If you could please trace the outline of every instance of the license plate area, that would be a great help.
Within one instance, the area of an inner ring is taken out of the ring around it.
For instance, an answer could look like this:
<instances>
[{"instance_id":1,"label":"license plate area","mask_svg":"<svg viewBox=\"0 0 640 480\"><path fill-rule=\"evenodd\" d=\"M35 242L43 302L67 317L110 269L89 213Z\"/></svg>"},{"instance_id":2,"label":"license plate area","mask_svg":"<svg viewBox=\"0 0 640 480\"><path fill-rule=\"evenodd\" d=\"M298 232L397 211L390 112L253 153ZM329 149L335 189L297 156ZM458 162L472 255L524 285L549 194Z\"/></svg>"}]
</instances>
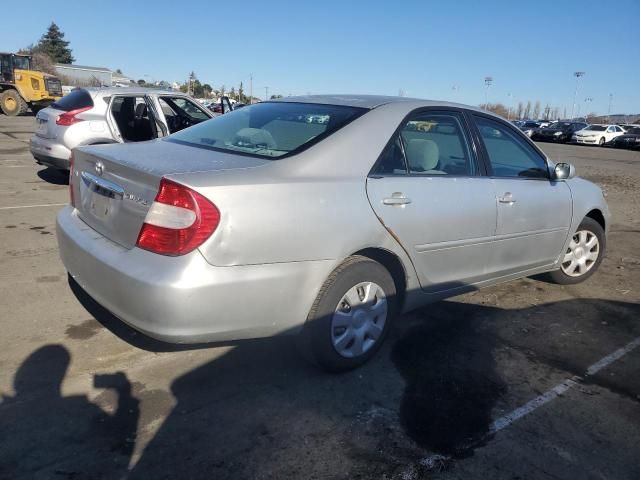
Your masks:
<instances>
[{"instance_id":1,"label":"license plate area","mask_svg":"<svg viewBox=\"0 0 640 480\"><path fill-rule=\"evenodd\" d=\"M80 194L83 211L87 213L94 218L106 223L106 220L115 216L120 206L124 191L119 185L83 171L81 176L82 180L80 190Z\"/></svg>"}]
</instances>

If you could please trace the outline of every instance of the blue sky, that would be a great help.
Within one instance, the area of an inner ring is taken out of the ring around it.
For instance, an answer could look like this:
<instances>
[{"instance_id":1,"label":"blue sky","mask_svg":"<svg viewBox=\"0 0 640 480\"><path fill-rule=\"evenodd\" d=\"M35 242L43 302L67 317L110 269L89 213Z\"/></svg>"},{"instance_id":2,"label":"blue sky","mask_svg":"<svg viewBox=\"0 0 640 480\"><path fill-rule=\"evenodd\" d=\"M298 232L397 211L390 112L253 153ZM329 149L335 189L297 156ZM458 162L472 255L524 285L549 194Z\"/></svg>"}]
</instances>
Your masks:
<instances>
[{"instance_id":1,"label":"blue sky","mask_svg":"<svg viewBox=\"0 0 640 480\"><path fill-rule=\"evenodd\" d=\"M401 89L409 96L456 101L476 105L485 101L484 76L495 79L489 93L489 102L539 101L570 110L575 86L574 70L585 71L577 101L585 108L584 98L593 98L588 110L606 115L610 94L613 94L612 113L640 113L640 0L592 1L467 1L299 1L223 2L192 0L188 2L109 1L102 4L64 0L52 8L50 1L31 0L27 22L5 22L0 32L0 50L14 50L37 41L52 19L64 30L78 64L119 68L130 77L183 82L192 69L203 83L230 88L243 81L248 94L250 73L254 74L254 95L262 97L269 85L269 94L346 93L398 94ZM24 18L24 4L10 2L2 8L6 18Z\"/></svg>"}]
</instances>

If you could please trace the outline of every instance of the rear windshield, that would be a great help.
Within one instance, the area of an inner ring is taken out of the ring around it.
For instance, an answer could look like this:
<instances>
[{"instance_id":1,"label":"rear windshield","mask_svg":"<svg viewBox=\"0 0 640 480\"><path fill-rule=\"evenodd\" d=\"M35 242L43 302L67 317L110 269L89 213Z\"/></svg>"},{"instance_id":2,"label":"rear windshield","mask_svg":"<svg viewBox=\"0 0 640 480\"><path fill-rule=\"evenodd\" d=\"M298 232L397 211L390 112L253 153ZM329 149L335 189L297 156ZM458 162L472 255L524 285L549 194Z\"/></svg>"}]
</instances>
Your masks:
<instances>
[{"instance_id":1,"label":"rear windshield","mask_svg":"<svg viewBox=\"0 0 640 480\"><path fill-rule=\"evenodd\" d=\"M562 129L567 128L571 126L571 124L566 122L555 122L548 127L551 129Z\"/></svg>"},{"instance_id":2,"label":"rear windshield","mask_svg":"<svg viewBox=\"0 0 640 480\"><path fill-rule=\"evenodd\" d=\"M333 133L368 110L362 108L317 104L278 102L265 102L239 109L173 134L166 140L204 148L267 158L277 158L296 153Z\"/></svg>"},{"instance_id":3,"label":"rear windshield","mask_svg":"<svg viewBox=\"0 0 640 480\"><path fill-rule=\"evenodd\" d=\"M89 93L83 89L74 89L67 95L52 104L51 106L56 109L66 111L70 111L82 108L93 107L93 101Z\"/></svg>"}]
</instances>

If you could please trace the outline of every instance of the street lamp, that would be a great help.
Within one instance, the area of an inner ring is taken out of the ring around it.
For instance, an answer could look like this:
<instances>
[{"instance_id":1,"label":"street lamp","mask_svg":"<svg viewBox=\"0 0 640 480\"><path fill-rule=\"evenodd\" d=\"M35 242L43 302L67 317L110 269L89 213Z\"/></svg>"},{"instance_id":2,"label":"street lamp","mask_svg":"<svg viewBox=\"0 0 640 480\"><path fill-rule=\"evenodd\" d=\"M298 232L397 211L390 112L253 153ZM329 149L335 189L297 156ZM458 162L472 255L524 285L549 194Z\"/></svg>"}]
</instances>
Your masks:
<instances>
[{"instance_id":1,"label":"street lamp","mask_svg":"<svg viewBox=\"0 0 640 480\"><path fill-rule=\"evenodd\" d=\"M485 86L486 84L485 99L485 110L488 110L488 106L489 106L488 102L489 94L489 89L492 84L493 80L492 76L488 76L484 78Z\"/></svg>"},{"instance_id":2,"label":"street lamp","mask_svg":"<svg viewBox=\"0 0 640 480\"><path fill-rule=\"evenodd\" d=\"M509 99L508 106L508 115L507 120L510 120L511 107L512 103L513 95L512 93L508 93L507 95Z\"/></svg>"},{"instance_id":3,"label":"street lamp","mask_svg":"<svg viewBox=\"0 0 640 480\"><path fill-rule=\"evenodd\" d=\"M609 95L609 101L607 115L607 121L609 124L610 120L610 115L612 103L613 98L613 94L611 92Z\"/></svg>"},{"instance_id":4,"label":"street lamp","mask_svg":"<svg viewBox=\"0 0 640 480\"><path fill-rule=\"evenodd\" d=\"M579 71L574 72L574 74L576 78L576 86L574 94L574 98L572 108L572 112L571 117L573 120L575 110L578 91L579 81L580 78L585 75L585 72Z\"/></svg>"}]
</instances>

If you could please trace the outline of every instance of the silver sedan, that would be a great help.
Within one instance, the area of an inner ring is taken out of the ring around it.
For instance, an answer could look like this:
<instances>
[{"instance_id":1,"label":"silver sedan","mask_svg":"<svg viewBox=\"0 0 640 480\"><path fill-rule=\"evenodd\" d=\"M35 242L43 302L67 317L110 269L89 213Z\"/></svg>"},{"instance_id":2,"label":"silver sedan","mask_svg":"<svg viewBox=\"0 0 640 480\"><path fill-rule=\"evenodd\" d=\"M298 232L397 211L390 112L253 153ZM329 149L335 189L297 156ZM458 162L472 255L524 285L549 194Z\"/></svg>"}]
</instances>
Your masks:
<instances>
[{"instance_id":1,"label":"silver sedan","mask_svg":"<svg viewBox=\"0 0 640 480\"><path fill-rule=\"evenodd\" d=\"M69 273L84 290L123 321L158 340L181 343L228 340L298 333L308 353L323 367L335 372L363 364L378 350L395 316L433 301L521 277L547 272L554 281L564 284L582 282L596 271L605 252L609 213L600 188L576 176L572 164L551 162L518 128L496 116L463 105L394 97L362 96L306 96L256 104L197 125L163 139L137 144L80 147L74 151L70 184L71 203L58 214L57 231L62 259Z\"/></svg>"}]
</instances>

